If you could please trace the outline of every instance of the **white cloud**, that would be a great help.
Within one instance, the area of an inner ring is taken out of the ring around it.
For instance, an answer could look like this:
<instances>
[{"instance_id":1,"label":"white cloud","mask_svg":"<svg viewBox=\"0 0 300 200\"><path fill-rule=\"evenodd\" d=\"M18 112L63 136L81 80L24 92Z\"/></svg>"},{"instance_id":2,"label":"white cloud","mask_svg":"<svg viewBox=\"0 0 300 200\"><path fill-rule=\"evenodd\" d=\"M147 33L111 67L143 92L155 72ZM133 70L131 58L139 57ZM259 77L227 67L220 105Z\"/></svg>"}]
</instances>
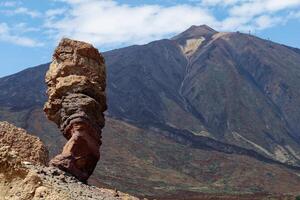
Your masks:
<instances>
[{"instance_id":1,"label":"white cloud","mask_svg":"<svg viewBox=\"0 0 300 200\"><path fill-rule=\"evenodd\" d=\"M45 25L50 29L55 32L55 36L59 37L66 36L81 40L89 41L99 45L114 45L138 43L141 44L156 39L167 37L171 34L178 33L194 24L213 24L217 23L212 14L206 10L199 7L194 7L190 5L178 5L167 7L156 5L131 6L118 3L114 1L97 0L63 0L69 4L70 8L65 14L64 18L54 19L48 19Z\"/></svg>"},{"instance_id":2,"label":"white cloud","mask_svg":"<svg viewBox=\"0 0 300 200\"><path fill-rule=\"evenodd\" d=\"M163 6L158 4L141 4L133 6L122 3L117 3L117 0L51 0L54 6L56 2L58 7L52 6L49 10L44 12L32 10L24 6L24 4L9 4L9 1L0 3L1 6L8 5L1 12L12 17L15 15L26 15L36 19L26 18L26 24L17 22L10 26L8 33L4 34L10 36L9 41L13 42L12 37L35 33L39 33L38 38L44 38L48 36L56 41L63 37L70 37L75 39L89 41L101 48L109 49L121 46L146 43L153 40L170 37L183 31L192 25L197 25L206 24L219 31L252 31L261 30L286 23L290 19L300 19L300 0L189 0L185 3L169 4L169 6ZM27 37L22 36L23 41L15 42L24 45L33 46L39 43ZM44 27L27 27L31 23L33 19L38 24L42 23ZM13 9L9 7L14 5Z\"/></svg>"},{"instance_id":3,"label":"white cloud","mask_svg":"<svg viewBox=\"0 0 300 200\"><path fill-rule=\"evenodd\" d=\"M211 9L220 7L228 14L224 19L220 21L219 26L219 30L228 30L232 31L237 30L243 31L252 30L250 31L260 30L286 23L290 18L296 18L295 10L300 10L300 0L199 0L202 6L205 6Z\"/></svg>"},{"instance_id":4,"label":"white cloud","mask_svg":"<svg viewBox=\"0 0 300 200\"><path fill-rule=\"evenodd\" d=\"M18 23L12 26L12 30L13 28L14 32L23 33L36 32L40 31L40 28L35 27L31 27L26 24L27 23L21 22L19 23Z\"/></svg>"},{"instance_id":5,"label":"white cloud","mask_svg":"<svg viewBox=\"0 0 300 200\"><path fill-rule=\"evenodd\" d=\"M201 3L204 6L220 6L224 7L233 5L244 2L246 2L249 0L202 0ZM198 0L194 0L192 1L196 1Z\"/></svg>"},{"instance_id":6,"label":"white cloud","mask_svg":"<svg viewBox=\"0 0 300 200\"><path fill-rule=\"evenodd\" d=\"M265 29L276 25L282 23L284 23L285 20L279 17L272 17L267 15L263 15L255 19L255 22L257 26L257 29Z\"/></svg>"},{"instance_id":7,"label":"white cloud","mask_svg":"<svg viewBox=\"0 0 300 200\"><path fill-rule=\"evenodd\" d=\"M288 16L276 15L280 11L292 10L300 7L300 0L198 0L200 4L179 4L172 6L166 7L158 5L147 5L131 6L124 4L120 4L113 0L54 0L64 2L69 9L62 9L50 10L46 13L47 19L45 25L48 29L47 32L57 40L62 37L70 37L76 39L88 41L100 46L108 46L112 47L116 46L132 44L139 44L158 39L168 37L172 34L178 33L193 25L197 25L206 24L220 31L246 31L250 30L252 31L265 29L286 22ZM213 13L213 7L221 7L227 12L227 16L220 20L217 20ZM190 1L196 2L197 0L189 0Z\"/></svg>"},{"instance_id":8,"label":"white cloud","mask_svg":"<svg viewBox=\"0 0 300 200\"><path fill-rule=\"evenodd\" d=\"M230 15L237 16L255 16L268 13L276 13L276 12L291 8L296 8L300 6L300 0L254 0L238 5L236 5L229 10Z\"/></svg>"},{"instance_id":9,"label":"white cloud","mask_svg":"<svg viewBox=\"0 0 300 200\"><path fill-rule=\"evenodd\" d=\"M12 16L15 15L27 15L33 18L35 18L41 16L41 13L37 11L31 10L25 7L19 7L15 8L2 10L0 12L6 15Z\"/></svg>"},{"instance_id":10,"label":"white cloud","mask_svg":"<svg viewBox=\"0 0 300 200\"><path fill-rule=\"evenodd\" d=\"M31 47L42 46L43 44L32 39L27 37L21 36L14 34L11 33L11 28L5 23L0 23L0 41L12 43L17 45Z\"/></svg>"},{"instance_id":11,"label":"white cloud","mask_svg":"<svg viewBox=\"0 0 300 200\"><path fill-rule=\"evenodd\" d=\"M299 6L300 2L299 0L189 0L194 2L196 1L200 2L204 6L219 6L223 7L226 6L233 7L234 5L234 12L237 12L239 8L242 8L241 12L248 8L249 6L249 10L253 10L251 9L256 6L257 10L265 9L265 11L276 11L292 7Z\"/></svg>"},{"instance_id":12,"label":"white cloud","mask_svg":"<svg viewBox=\"0 0 300 200\"><path fill-rule=\"evenodd\" d=\"M66 9L64 8L60 8L58 9L51 9L46 11L46 17L53 17L64 14L66 11Z\"/></svg>"},{"instance_id":13,"label":"white cloud","mask_svg":"<svg viewBox=\"0 0 300 200\"><path fill-rule=\"evenodd\" d=\"M6 2L1 2L0 5L2 7L13 7L19 4L18 2L14 1L4 1Z\"/></svg>"},{"instance_id":14,"label":"white cloud","mask_svg":"<svg viewBox=\"0 0 300 200\"><path fill-rule=\"evenodd\" d=\"M252 19L248 17L229 17L227 18L223 20L219 23L219 27L217 29L221 31L235 31L237 30L242 31L246 31L254 29L252 23L250 27L249 22Z\"/></svg>"},{"instance_id":15,"label":"white cloud","mask_svg":"<svg viewBox=\"0 0 300 200\"><path fill-rule=\"evenodd\" d=\"M289 19L300 19L300 11L293 11L289 13L288 18Z\"/></svg>"}]
</instances>

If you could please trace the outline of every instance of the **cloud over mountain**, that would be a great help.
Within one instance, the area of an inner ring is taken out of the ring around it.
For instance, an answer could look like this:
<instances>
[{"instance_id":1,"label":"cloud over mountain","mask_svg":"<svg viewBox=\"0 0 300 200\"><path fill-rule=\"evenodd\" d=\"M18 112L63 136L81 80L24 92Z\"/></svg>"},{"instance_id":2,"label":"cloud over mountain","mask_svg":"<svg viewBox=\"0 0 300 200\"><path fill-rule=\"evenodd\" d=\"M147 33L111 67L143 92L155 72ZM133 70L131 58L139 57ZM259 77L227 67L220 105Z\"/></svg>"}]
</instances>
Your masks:
<instances>
[{"instance_id":1,"label":"cloud over mountain","mask_svg":"<svg viewBox=\"0 0 300 200\"><path fill-rule=\"evenodd\" d=\"M20 32L13 26L9 26L9 33L1 37L2 42L6 42L26 46L39 46L40 41L47 41L50 46L63 36L69 37L94 43L105 50L128 45L146 43L153 40L170 37L194 24L206 24L216 29L223 31L240 31L245 32L252 31L259 31L285 24L291 20L300 18L299 12L300 0L210 0L168 1L160 2L156 1L138 2L111 0L51 0L45 1L45 6L34 6L24 1L20 0L18 1L5 1L0 4L0 11L3 15L0 18L0 23L8 26L12 22L28 24L28 29L40 29L34 34L29 34L26 31ZM5 38L9 35L9 40ZM19 40L14 40L15 36Z\"/></svg>"},{"instance_id":2,"label":"cloud over mountain","mask_svg":"<svg viewBox=\"0 0 300 200\"><path fill-rule=\"evenodd\" d=\"M55 18L54 14L47 18L46 23L46 27L50 29L55 37L67 36L92 42L103 46L113 46L131 44L141 44L152 40L170 36L188 27L192 24L207 24L220 30L227 31L237 30L242 31L250 31L260 30L286 23L289 20L297 17L295 10L300 7L300 0L289 0L285 1L273 0L245 0L241 1L233 0L215 0L191 1L184 3L177 2L171 5L146 4L132 5L119 3L113 0L109 1L103 0L90 0L86 1L78 0L59 0L64 3L67 9L63 12L58 12ZM224 17L220 18L214 9L221 7Z\"/></svg>"}]
</instances>

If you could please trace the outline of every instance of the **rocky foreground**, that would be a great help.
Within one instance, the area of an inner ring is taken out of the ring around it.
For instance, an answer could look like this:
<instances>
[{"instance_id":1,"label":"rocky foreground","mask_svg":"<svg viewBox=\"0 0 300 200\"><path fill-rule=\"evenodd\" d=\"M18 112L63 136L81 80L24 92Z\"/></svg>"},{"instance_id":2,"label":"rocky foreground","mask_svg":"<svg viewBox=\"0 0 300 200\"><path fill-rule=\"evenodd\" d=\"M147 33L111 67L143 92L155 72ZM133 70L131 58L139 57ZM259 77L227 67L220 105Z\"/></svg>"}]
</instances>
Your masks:
<instances>
[{"instance_id":1,"label":"rocky foreground","mask_svg":"<svg viewBox=\"0 0 300 200\"><path fill-rule=\"evenodd\" d=\"M40 199L45 200L91 200L95 199L100 200L113 200L118 199L135 200L136 198L117 191L90 186L82 183L72 176L54 167L47 167L46 164L48 161L48 152L45 146L37 137L27 134L25 130L16 127L6 122L0 122L0 200L36 200Z\"/></svg>"}]
</instances>

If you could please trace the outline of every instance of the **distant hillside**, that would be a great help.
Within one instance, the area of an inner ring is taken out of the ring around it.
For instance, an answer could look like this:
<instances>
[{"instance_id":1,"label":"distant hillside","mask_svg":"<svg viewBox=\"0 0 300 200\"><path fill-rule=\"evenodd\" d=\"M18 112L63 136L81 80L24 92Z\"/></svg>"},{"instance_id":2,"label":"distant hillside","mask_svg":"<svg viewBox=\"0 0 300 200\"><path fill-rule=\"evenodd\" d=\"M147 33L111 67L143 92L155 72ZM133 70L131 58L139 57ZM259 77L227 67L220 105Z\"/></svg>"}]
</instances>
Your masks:
<instances>
[{"instance_id":1,"label":"distant hillside","mask_svg":"<svg viewBox=\"0 0 300 200\"><path fill-rule=\"evenodd\" d=\"M91 181L124 189L124 191L139 195L158 196L182 192L201 193L284 193L300 191L300 179L298 175L300 167L300 91L300 50L281 45L242 33L220 33L206 26L193 26L187 30L171 39L155 41L145 45L137 45L111 51L104 53L108 74L108 100L109 106L102 150L102 157L95 175ZM46 64L0 79L0 120L7 120L36 134L47 144L53 155L59 151L63 140L55 126L46 120L41 109L46 99L45 93L44 76L49 64Z\"/></svg>"}]
</instances>

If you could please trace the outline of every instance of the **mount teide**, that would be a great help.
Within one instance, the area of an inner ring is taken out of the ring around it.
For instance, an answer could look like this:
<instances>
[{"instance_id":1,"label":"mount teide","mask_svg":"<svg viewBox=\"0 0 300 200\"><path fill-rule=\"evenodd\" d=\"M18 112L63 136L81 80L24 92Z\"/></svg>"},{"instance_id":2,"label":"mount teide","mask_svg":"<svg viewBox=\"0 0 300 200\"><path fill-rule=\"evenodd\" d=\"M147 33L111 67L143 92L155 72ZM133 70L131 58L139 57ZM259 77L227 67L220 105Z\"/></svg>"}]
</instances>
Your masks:
<instances>
[{"instance_id":1,"label":"mount teide","mask_svg":"<svg viewBox=\"0 0 300 200\"><path fill-rule=\"evenodd\" d=\"M274 193L296 192L300 190L300 178L296 175L300 168L300 90L300 50L278 44L249 35L240 33L220 33L206 26L193 26L186 31L171 39L155 41L145 45L122 48L104 53L108 69L108 98L109 108L100 164L97 172L92 181L98 181L136 194L156 196L184 191L199 193L215 192L228 193L236 192L245 193L269 192ZM46 99L45 94L44 75L48 66L46 64L0 79L0 120L8 120L37 134L50 148L53 155L63 140L57 132L56 127L48 122L42 113L41 108Z\"/></svg>"}]
</instances>

